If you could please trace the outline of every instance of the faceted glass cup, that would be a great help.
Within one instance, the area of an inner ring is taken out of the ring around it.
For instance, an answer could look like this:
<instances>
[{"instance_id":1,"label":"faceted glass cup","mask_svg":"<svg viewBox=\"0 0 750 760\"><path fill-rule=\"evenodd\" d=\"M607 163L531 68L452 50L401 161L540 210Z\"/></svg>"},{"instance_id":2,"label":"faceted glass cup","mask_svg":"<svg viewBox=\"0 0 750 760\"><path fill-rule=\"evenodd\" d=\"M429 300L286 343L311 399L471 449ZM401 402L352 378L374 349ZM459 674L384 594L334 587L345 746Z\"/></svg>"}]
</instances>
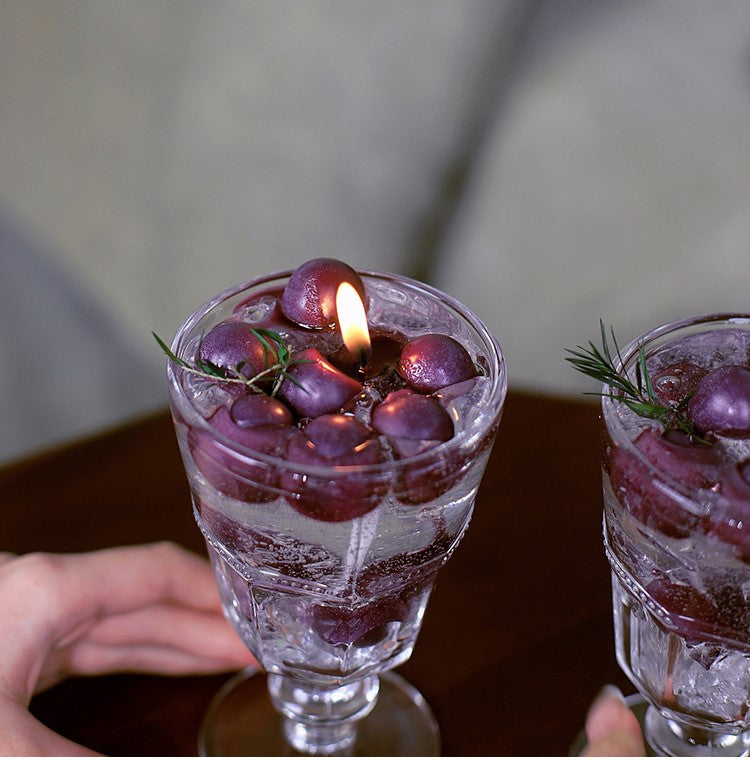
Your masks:
<instances>
[{"instance_id":1,"label":"faceted glass cup","mask_svg":"<svg viewBox=\"0 0 750 760\"><path fill-rule=\"evenodd\" d=\"M750 456L750 441L720 437L711 447L653 437L653 443L636 445L641 423L620 402L605 395L603 402L604 437L603 442L604 541L612 573L616 652L618 663L651 706L645 711L644 734L651 748L659 754L683 756L747 755L750 741L750 566L744 545L746 528L731 518L724 473L730 472L734 461ZM711 365L738 364L747 366L750 358L750 316L738 314L703 316L665 325L639 338L621 351L619 368L633 373L641 347L668 366L699 358ZM679 381L679 371L660 378L664 389ZM604 394L617 392L605 386Z\"/></svg>"},{"instance_id":2,"label":"faceted glass cup","mask_svg":"<svg viewBox=\"0 0 750 760\"><path fill-rule=\"evenodd\" d=\"M227 617L268 674L268 694L252 679L238 678L216 698L202 729L202 750L208 754L289 754L291 749L307 754L431 754L439 749L438 732L422 696L395 674L385 673L410 658L436 574L453 552L469 523L477 491L499 423L507 385L504 361L498 344L478 318L452 298L424 284L394 275L364 272L371 330L413 336L435 331L453 336L468 350L480 372L478 377L439 392L458 429L452 439L421 453L372 465L311 466L295 463L238 445L206 421L214 409L229 402L229 392L170 363L168 369L170 404L193 501L195 519L206 540ZM181 359L194 355L197 342L215 325L237 312L250 323L261 321L291 273L285 271L229 289L195 311L178 332L171 349ZM328 522L314 517L319 505L354 504L355 518ZM367 388L352 410L366 419L373 398Z\"/></svg>"}]
</instances>

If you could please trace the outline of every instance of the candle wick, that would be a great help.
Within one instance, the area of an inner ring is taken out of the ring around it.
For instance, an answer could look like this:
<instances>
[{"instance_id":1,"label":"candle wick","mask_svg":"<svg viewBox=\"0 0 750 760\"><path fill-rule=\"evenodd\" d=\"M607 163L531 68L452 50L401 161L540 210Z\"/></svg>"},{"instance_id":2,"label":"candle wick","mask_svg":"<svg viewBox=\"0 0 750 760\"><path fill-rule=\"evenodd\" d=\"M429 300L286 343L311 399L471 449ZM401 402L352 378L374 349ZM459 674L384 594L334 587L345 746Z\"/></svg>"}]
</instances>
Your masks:
<instances>
[{"instance_id":1,"label":"candle wick","mask_svg":"<svg viewBox=\"0 0 750 760\"><path fill-rule=\"evenodd\" d=\"M370 351L365 347L361 347L358 352L358 370L360 374L364 374L368 366L370 357Z\"/></svg>"}]
</instances>

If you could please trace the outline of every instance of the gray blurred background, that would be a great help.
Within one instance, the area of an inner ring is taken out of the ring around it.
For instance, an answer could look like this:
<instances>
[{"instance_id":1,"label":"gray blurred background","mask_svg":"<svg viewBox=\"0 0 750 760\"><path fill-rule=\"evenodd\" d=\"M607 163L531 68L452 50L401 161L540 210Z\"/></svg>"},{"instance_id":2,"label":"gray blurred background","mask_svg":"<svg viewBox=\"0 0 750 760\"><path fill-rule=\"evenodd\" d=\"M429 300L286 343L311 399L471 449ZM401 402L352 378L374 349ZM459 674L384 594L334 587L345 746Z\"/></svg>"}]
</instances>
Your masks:
<instances>
[{"instance_id":1,"label":"gray blurred background","mask_svg":"<svg viewBox=\"0 0 750 760\"><path fill-rule=\"evenodd\" d=\"M596 335L600 316L614 325L623 343L658 323L700 312L750 309L750 4L745 0L434 0L0 0L0 351L0 460L12 459L164 406L163 358L151 338L151 329L169 339L187 313L229 284L320 256L333 256L365 268L394 270L429 280L466 302L488 322L506 350L512 386L572 395L589 386L565 365L562 350Z\"/></svg>"}]
</instances>

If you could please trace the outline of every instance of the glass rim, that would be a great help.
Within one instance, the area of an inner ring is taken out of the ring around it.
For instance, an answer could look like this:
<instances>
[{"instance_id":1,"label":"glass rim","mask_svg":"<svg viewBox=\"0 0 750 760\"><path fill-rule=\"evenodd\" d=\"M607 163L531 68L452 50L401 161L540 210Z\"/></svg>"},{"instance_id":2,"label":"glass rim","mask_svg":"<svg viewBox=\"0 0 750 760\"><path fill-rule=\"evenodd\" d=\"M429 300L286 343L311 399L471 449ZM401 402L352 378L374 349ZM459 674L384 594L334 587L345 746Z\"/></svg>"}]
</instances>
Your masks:
<instances>
[{"instance_id":1,"label":"glass rim","mask_svg":"<svg viewBox=\"0 0 750 760\"><path fill-rule=\"evenodd\" d=\"M712 313L689 317L663 324L645 333L633 340L620 350L614 360L616 370L620 373L626 367L632 366L633 360L638 356L641 346L647 347L655 341L688 327L721 323L729 328L732 324L750 326L750 313L738 312L726 312L722 313ZM670 474L660 469L644 455L634 444L634 440L625 428L616 410L621 403L605 394L617 394L617 389L606 383L602 385L602 397L601 401L602 417L606 429L615 444L625 449L664 481L681 494L691 497L696 491L688 489L681 483L676 482Z\"/></svg>"},{"instance_id":2,"label":"glass rim","mask_svg":"<svg viewBox=\"0 0 750 760\"><path fill-rule=\"evenodd\" d=\"M485 392L482 403L491 413L485 419L478 415L465 429L457 432L452 438L416 455L372 464L314 465L300 463L252 449L236 442L213 427L194 405L178 379L185 372L167 357L167 372L171 405L173 394L180 400L179 413L187 424L210 436L223 448L247 461L318 477L335 477L354 474L371 475L400 469L407 466L434 465L436 459L447 458L457 451L480 449L485 438L490 436L500 421L507 393L507 371L505 359L499 343L479 317L461 302L433 286L403 275L370 270L356 269L357 273L365 278L399 282L442 302L475 331L484 344L483 354L495 371L491 386ZM288 279L294 270L289 269L260 276L227 288L206 301L190 314L176 332L170 346L171 351L179 357L185 340L199 321L227 300L251 289Z\"/></svg>"}]
</instances>

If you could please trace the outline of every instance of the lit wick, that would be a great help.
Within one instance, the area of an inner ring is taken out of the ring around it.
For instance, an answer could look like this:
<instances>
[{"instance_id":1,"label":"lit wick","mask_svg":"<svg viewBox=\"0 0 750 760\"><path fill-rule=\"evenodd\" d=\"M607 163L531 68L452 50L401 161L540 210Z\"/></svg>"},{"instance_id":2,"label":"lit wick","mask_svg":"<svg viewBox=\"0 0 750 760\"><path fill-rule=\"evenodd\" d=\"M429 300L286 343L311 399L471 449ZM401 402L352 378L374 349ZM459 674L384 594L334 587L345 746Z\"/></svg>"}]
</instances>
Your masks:
<instances>
[{"instance_id":1,"label":"lit wick","mask_svg":"<svg viewBox=\"0 0 750 760\"><path fill-rule=\"evenodd\" d=\"M342 282L339 286L336 293L336 307L338 321L344 343L348 351L354 356L358 358L359 372L363 372L369 361L371 353L371 343L364 306L359 295L353 286L347 282Z\"/></svg>"}]
</instances>

